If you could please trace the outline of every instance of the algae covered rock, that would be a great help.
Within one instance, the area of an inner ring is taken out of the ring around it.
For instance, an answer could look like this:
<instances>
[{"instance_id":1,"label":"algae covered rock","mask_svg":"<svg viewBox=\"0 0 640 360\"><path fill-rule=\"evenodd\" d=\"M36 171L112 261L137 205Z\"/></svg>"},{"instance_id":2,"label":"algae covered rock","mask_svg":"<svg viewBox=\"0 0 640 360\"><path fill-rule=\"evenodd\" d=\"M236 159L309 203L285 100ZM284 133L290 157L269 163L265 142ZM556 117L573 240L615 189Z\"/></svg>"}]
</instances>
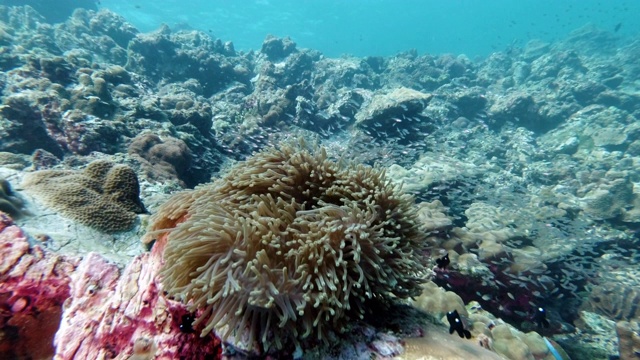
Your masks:
<instances>
[{"instance_id":1,"label":"algae covered rock","mask_svg":"<svg viewBox=\"0 0 640 360\"><path fill-rule=\"evenodd\" d=\"M22 154L17 154L9 152L4 152L0 151L0 166L16 170L21 170L27 167L32 163L29 159L29 156Z\"/></svg>"},{"instance_id":2,"label":"algae covered rock","mask_svg":"<svg viewBox=\"0 0 640 360\"><path fill-rule=\"evenodd\" d=\"M380 92L372 96L371 100L366 103L355 115L356 125L367 133L379 138L386 138L390 137L399 138L405 140L414 139L421 134L427 133L433 130L431 122L427 117L421 114L426 108L433 96L433 95L403 87L399 87L390 91Z\"/></svg>"},{"instance_id":3,"label":"algae covered rock","mask_svg":"<svg viewBox=\"0 0 640 360\"><path fill-rule=\"evenodd\" d=\"M284 58L296 51L296 43L288 37L283 38L279 38L272 35L267 35L262 45L261 52L266 55L271 60L276 60Z\"/></svg>"},{"instance_id":4,"label":"algae covered rock","mask_svg":"<svg viewBox=\"0 0 640 360\"><path fill-rule=\"evenodd\" d=\"M634 199L633 184L629 178L624 177L601 182L582 198L584 205L585 211L590 215L596 219L611 219L623 214L625 209L631 207Z\"/></svg>"},{"instance_id":5,"label":"algae covered rock","mask_svg":"<svg viewBox=\"0 0 640 360\"><path fill-rule=\"evenodd\" d=\"M216 79L203 83L202 95L207 97L216 93L235 81L245 83L252 75L245 70L250 67L246 59L233 52L231 46L226 46L219 39L215 40L203 33L194 31L172 33L168 26L164 25L156 32L145 34L139 34L128 43L126 70L145 76L153 82L177 82L192 79Z\"/></svg>"},{"instance_id":6,"label":"algae covered rock","mask_svg":"<svg viewBox=\"0 0 640 360\"><path fill-rule=\"evenodd\" d=\"M26 214L25 205L24 201L14 192L10 184L7 179L0 178L0 212L6 213L12 217L17 218L21 217Z\"/></svg>"},{"instance_id":7,"label":"algae covered rock","mask_svg":"<svg viewBox=\"0 0 640 360\"><path fill-rule=\"evenodd\" d=\"M98 160L91 163L82 171L60 170L46 170L34 172L26 176L22 185L28 191L48 205L70 218L78 222L101 231L109 233L130 230L137 219L137 214L145 212L145 208L139 198L139 183L135 173L129 166L116 164L105 160Z\"/></svg>"},{"instance_id":8,"label":"algae covered rock","mask_svg":"<svg viewBox=\"0 0 640 360\"><path fill-rule=\"evenodd\" d=\"M369 104L359 112L355 116L358 124L365 123L371 123L387 121L392 117L401 115L406 113L413 114L419 113L425 109L432 97L432 95L407 88L402 87L393 90L387 93L379 94L375 95Z\"/></svg>"}]
</instances>

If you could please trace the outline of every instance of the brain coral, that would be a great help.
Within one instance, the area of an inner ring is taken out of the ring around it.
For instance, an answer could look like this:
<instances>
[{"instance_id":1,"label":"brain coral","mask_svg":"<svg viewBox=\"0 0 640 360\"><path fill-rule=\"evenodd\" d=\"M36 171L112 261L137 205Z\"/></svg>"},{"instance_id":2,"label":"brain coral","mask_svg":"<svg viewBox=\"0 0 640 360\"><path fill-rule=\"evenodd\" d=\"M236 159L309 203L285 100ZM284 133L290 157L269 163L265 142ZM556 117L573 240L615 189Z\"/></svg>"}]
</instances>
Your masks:
<instances>
[{"instance_id":1,"label":"brain coral","mask_svg":"<svg viewBox=\"0 0 640 360\"><path fill-rule=\"evenodd\" d=\"M124 231L131 228L137 218L136 214L145 212L145 208L139 198L139 184L135 172L128 166L115 164L106 160L98 160L91 163L82 171L46 170L34 172L26 176L22 186L48 205L59 211L66 216L83 224L104 232L111 232Z\"/></svg>"},{"instance_id":2,"label":"brain coral","mask_svg":"<svg viewBox=\"0 0 640 360\"><path fill-rule=\"evenodd\" d=\"M350 319L363 318L367 299L386 301L420 295L424 266L420 260L426 233L417 224L413 199L387 180L382 170L361 165L337 163L328 159L325 151L301 145L284 145L258 154L232 168L227 175L208 185L174 195L152 218L146 240L168 232L163 265L160 274L165 292L186 303L192 311L201 309L194 324L203 336L213 330L223 339L237 343L242 340L251 349L257 341L263 348L278 347L310 337L327 341L329 332L340 329Z\"/></svg>"},{"instance_id":3,"label":"brain coral","mask_svg":"<svg viewBox=\"0 0 640 360\"><path fill-rule=\"evenodd\" d=\"M179 139L169 137L163 140L157 135L150 133L146 133L137 136L131 143L128 148L128 152L132 157L140 162L142 170L148 179L166 183L166 180L179 180L183 186L189 182L188 174L192 161L192 155L190 150L185 142Z\"/></svg>"}]
</instances>

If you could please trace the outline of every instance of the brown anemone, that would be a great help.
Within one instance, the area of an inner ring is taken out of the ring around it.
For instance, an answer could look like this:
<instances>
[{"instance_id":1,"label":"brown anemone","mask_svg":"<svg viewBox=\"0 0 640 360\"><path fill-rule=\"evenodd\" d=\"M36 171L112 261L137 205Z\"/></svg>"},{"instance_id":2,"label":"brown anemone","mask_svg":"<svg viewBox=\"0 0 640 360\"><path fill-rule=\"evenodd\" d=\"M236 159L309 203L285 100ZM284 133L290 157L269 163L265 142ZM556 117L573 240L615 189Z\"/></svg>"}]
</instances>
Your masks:
<instances>
[{"instance_id":1,"label":"brown anemone","mask_svg":"<svg viewBox=\"0 0 640 360\"><path fill-rule=\"evenodd\" d=\"M274 345L279 348L289 342L297 342L310 336L326 341L329 332L340 331L348 320L362 318L366 310L366 302L371 299L386 301L420 295L424 266L420 260L425 234L417 224L413 200L385 177L384 171L367 166L331 161L323 149L312 149L303 145L284 145L260 153L234 167L223 177L208 185L174 195L152 218L148 237L169 233L160 275L165 292L186 303L192 311L200 310L194 325L204 335L213 330L224 340L253 347L256 341L266 348Z\"/></svg>"}]
</instances>

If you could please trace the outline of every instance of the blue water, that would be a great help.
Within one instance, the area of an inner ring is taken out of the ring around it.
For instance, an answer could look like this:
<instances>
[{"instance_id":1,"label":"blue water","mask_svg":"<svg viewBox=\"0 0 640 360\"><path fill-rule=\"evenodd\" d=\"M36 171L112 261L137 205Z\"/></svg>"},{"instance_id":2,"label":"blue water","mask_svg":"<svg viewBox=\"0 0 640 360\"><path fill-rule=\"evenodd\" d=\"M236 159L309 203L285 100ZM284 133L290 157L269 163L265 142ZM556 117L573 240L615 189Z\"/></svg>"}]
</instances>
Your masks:
<instances>
[{"instance_id":1,"label":"blue water","mask_svg":"<svg viewBox=\"0 0 640 360\"><path fill-rule=\"evenodd\" d=\"M572 1L550 0L337 0L161 0L102 0L100 6L108 8L124 16L142 31L153 31L163 22L175 28L193 28L208 32L224 41L231 40L238 50L259 49L265 35L290 36L300 47L313 48L333 57L348 54L359 56L389 55L415 48L420 53L440 54L444 53L465 54L471 57L484 56L512 45L521 45L534 38L551 41L563 38L572 31L587 24L593 24L603 29L613 31L619 24L618 35L627 36L640 33L640 1L626 0L588 0Z\"/></svg>"}]
</instances>

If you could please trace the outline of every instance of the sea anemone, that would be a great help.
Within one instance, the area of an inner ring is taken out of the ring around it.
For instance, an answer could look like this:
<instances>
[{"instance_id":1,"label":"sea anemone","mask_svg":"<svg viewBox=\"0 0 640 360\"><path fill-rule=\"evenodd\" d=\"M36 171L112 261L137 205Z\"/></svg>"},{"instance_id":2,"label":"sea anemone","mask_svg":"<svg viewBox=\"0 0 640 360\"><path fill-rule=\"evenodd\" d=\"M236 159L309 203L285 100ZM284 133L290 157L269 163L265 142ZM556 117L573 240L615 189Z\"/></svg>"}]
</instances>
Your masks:
<instances>
[{"instance_id":1,"label":"sea anemone","mask_svg":"<svg viewBox=\"0 0 640 360\"><path fill-rule=\"evenodd\" d=\"M348 320L364 318L368 300L387 302L419 295L425 268L421 260L426 234L418 224L413 199L388 180L381 169L329 159L324 150L302 144L285 144L257 154L233 167L227 175L207 185L175 195L153 215L147 238L168 234L160 276L164 289L171 296L184 302L197 316L193 325L203 336L213 330L224 340L235 344L245 343L250 350L257 341L265 350L312 337L326 342L330 332L342 330Z\"/></svg>"}]
</instances>

